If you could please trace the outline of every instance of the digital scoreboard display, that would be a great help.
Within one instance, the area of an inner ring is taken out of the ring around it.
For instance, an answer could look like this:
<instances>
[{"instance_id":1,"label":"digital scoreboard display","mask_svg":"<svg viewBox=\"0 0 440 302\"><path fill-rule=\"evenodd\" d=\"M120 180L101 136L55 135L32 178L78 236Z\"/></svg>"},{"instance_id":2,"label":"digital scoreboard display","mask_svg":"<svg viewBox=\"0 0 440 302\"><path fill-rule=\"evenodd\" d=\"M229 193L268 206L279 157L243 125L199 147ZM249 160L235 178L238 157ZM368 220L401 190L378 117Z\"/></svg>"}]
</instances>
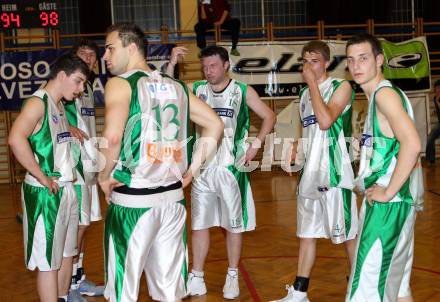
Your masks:
<instances>
[{"instance_id":1,"label":"digital scoreboard display","mask_svg":"<svg viewBox=\"0 0 440 302\"><path fill-rule=\"evenodd\" d=\"M0 29L10 29L33 28L58 28L60 21L58 9L59 5L58 1L23 0L0 0Z\"/></svg>"}]
</instances>

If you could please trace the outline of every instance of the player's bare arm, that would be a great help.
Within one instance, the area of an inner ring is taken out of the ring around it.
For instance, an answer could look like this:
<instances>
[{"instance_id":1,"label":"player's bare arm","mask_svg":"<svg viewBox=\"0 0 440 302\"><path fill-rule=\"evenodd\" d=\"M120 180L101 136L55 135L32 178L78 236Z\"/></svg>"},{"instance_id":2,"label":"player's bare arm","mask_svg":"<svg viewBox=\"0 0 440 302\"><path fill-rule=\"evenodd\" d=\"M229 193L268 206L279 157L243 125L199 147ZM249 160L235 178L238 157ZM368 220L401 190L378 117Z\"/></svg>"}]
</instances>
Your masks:
<instances>
[{"instance_id":1,"label":"player's bare arm","mask_svg":"<svg viewBox=\"0 0 440 302\"><path fill-rule=\"evenodd\" d=\"M377 186L367 189L367 195L368 201L387 202L393 198L403 185L410 175L418 160L421 149L421 142L414 123L406 112L402 104L400 97L397 92L390 88L383 88L376 93L377 113L381 132L386 136L391 137L395 136L400 144L400 149L398 154L396 167L393 173L388 187L385 188Z\"/></svg>"},{"instance_id":2,"label":"player's bare arm","mask_svg":"<svg viewBox=\"0 0 440 302\"><path fill-rule=\"evenodd\" d=\"M8 142L16 158L23 167L31 174L43 185L47 187L51 193L54 192L54 193L58 192L59 188L55 181L44 174L36 161L28 140L28 137L37 132L41 127L45 113L44 104L41 100L35 97L32 97L26 102L17 118L12 126L8 140Z\"/></svg>"},{"instance_id":3,"label":"player's bare arm","mask_svg":"<svg viewBox=\"0 0 440 302\"><path fill-rule=\"evenodd\" d=\"M177 46L172 49L170 60L167 65L166 74L171 77L174 77L174 72L176 64L182 61L187 53L188 53L188 49L185 47L181 46Z\"/></svg>"},{"instance_id":4,"label":"player's bare arm","mask_svg":"<svg viewBox=\"0 0 440 302\"><path fill-rule=\"evenodd\" d=\"M348 81L342 82L340 86L336 90L327 104L325 104L319 90L316 80L313 85L309 85L310 95L312 100L312 104L313 110L318 121L319 126L321 130L326 130L332 126L333 124L342 113L346 106L351 102L352 90L350 85Z\"/></svg>"},{"instance_id":5,"label":"player's bare arm","mask_svg":"<svg viewBox=\"0 0 440 302\"><path fill-rule=\"evenodd\" d=\"M112 190L118 183L110 177L111 172L113 169L119 156L126 122L128 118L130 98L131 98L131 90L127 81L117 77L112 77L107 83L105 89L105 115L103 136L107 141L109 147L99 150L104 155L105 161L104 169L99 173L98 180L107 200L109 199Z\"/></svg>"},{"instance_id":6,"label":"player's bare arm","mask_svg":"<svg viewBox=\"0 0 440 302\"><path fill-rule=\"evenodd\" d=\"M246 102L249 108L254 112L262 119L262 125L260 130L254 142L247 151L245 161L248 162L252 160L255 156L257 154L258 150L264 142L266 137L272 130L276 121L276 116L274 112L261 100L255 90L250 86L248 86L246 94Z\"/></svg>"},{"instance_id":7,"label":"player's bare arm","mask_svg":"<svg viewBox=\"0 0 440 302\"><path fill-rule=\"evenodd\" d=\"M204 144L199 144L199 147L194 152L192 158L192 163L184 177L183 184L184 187L188 185L196 171L199 171L200 167L209 156L215 153L217 149L217 143L223 133L224 125L220 118L218 116L207 104L196 97L193 93L189 92L190 110L190 120L201 128L201 135L200 140L208 143Z\"/></svg>"}]
</instances>

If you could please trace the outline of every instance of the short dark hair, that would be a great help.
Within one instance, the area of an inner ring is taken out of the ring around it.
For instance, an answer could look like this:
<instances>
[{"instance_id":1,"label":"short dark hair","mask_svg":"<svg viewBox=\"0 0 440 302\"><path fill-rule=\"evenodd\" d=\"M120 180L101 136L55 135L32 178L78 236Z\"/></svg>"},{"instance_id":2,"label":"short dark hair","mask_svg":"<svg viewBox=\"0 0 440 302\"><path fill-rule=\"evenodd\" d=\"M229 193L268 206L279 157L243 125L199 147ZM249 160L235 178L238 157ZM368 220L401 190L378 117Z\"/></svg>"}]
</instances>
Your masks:
<instances>
[{"instance_id":1,"label":"short dark hair","mask_svg":"<svg viewBox=\"0 0 440 302\"><path fill-rule=\"evenodd\" d=\"M64 71L68 77L75 72L78 71L85 75L88 79L89 75L89 69L87 65L81 58L76 55L72 53L68 53L59 57L51 67L49 77L50 80L55 79L59 72Z\"/></svg>"},{"instance_id":2,"label":"short dark hair","mask_svg":"<svg viewBox=\"0 0 440 302\"><path fill-rule=\"evenodd\" d=\"M218 55L223 62L229 62L229 56L227 50L223 47L221 47L216 45L212 45L203 49L200 54L200 58L203 58Z\"/></svg>"},{"instance_id":3,"label":"short dark hair","mask_svg":"<svg viewBox=\"0 0 440 302\"><path fill-rule=\"evenodd\" d=\"M147 43L144 33L140 27L134 23L123 22L125 23L119 23L109 26L107 30L107 34L117 31L120 38L122 42L122 46L125 47L129 45L130 43L134 43L138 48L140 52L144 55L146 50L144 48Z\"/></svg>"},{"instance_id":4,"label":"short dark hair","mask_svg":"<svg viewBox=\"0 0 440 302\"><path fill-rule=\"evenodd\" d=\"M99 56L99 49L97 45L93 40L85 39L81 39L76 42L71 51L73 54L77 54L78 50L81 48L88 48L94 51L96 55L97 59Z\"/></svg>"},{"instance_id":5,"label":"short dark hair","mask_svg":"<svg viewBox=\"0 0 440 302\"><path fill-rule=\"evenodd\" d=\"M376 57L380 54L384 55L383 54L383 50L381 44L381 43L377 38L370 34L366 33L363 33L355 35L353 37L348 40L346 46L346 51L350 46L363 43L368 43L371 45L374 56Z\"/></svg>"},{"instance_id":6,"label":"short dark hair","mask_svg":"<svg viewBox=\"0 0 440 302\"><path fill-rule=\"evenodd\" d=\"M327 43L324 42L319 40L313 40L304 45L304 46L301 53L301 55L303 58L306 52L313 53L317 53L321 54L326 61L330 61L330 49Z\"/></svg>"}]
</instances>

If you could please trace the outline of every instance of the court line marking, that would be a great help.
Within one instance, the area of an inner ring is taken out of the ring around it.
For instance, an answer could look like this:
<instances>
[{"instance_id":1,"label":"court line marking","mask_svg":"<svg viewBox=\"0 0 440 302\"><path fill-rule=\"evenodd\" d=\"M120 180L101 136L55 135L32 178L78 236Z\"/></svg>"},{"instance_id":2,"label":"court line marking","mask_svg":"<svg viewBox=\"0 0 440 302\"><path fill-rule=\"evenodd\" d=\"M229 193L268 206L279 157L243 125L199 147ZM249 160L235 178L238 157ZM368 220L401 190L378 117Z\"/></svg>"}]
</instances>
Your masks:
<instances>
[{"instance_id":1,"label":"court line marking","mask_svg":"<svg viewBox=\"0 0 440 302\"><path fill-rule=\"evenodd\" d=\"M241 260L238 266L246 285L253 299L253 301L258 302L262 302L261 298L259 297L258 292L250 276L250 275L246 269L244 264Z\"/></svg>"}]
</instances>

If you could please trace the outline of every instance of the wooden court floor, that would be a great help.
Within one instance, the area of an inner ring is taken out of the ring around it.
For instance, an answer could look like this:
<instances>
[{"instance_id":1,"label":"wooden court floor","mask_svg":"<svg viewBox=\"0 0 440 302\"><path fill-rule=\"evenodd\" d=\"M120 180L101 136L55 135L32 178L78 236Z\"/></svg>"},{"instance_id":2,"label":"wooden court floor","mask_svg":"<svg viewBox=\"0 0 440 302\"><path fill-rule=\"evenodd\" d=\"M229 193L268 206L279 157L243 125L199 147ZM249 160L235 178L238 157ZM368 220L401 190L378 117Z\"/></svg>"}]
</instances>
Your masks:
<instances>
[{"instance_id":1,"label":"wooden court floor","mask_svg":"<svg viewBox=\"0 0 440 302\"><path fill-rule=\"evenodd\" d=\"M298 251L298 241L295 236L296 224L296 199L295 195L296 177L290 177L282 171L254 172L251 179L257 213L257 230L245 234L239 277L241 294L237 301L267 301L286 295L285 285L292 282L295 276ZM418 215L415 236L415 256L412 277L412 290L416 302L440 302L440 163L433 167L425 167L425 211ZM22 241L22 226L16 222L16 213L20 211L19 196L19 188L3 184L0 188L0 231L2 235L0 239L0 302L38 301L36 292L35 273L27 271L24 265ZM318 242L317 259L312 276L309 291L310 301L329 302L343 301L346 289L346 276L348 272L343 246L334 246L324 239ZM223 233L218 229L212 229L211 234L211 248L205 268L205 279L209 293L205 296L189 299L185 301L223 301L222 291L227 265ZM85 259L85 268L89 279L98 283L103 284L103 250L102 245L103 223L98 221L89 228ZM142 282L139 301L151 301L148 296L145 282ZM88 298L88 301L105 301L101 298Z\"/></svg>"}]
</instances>

